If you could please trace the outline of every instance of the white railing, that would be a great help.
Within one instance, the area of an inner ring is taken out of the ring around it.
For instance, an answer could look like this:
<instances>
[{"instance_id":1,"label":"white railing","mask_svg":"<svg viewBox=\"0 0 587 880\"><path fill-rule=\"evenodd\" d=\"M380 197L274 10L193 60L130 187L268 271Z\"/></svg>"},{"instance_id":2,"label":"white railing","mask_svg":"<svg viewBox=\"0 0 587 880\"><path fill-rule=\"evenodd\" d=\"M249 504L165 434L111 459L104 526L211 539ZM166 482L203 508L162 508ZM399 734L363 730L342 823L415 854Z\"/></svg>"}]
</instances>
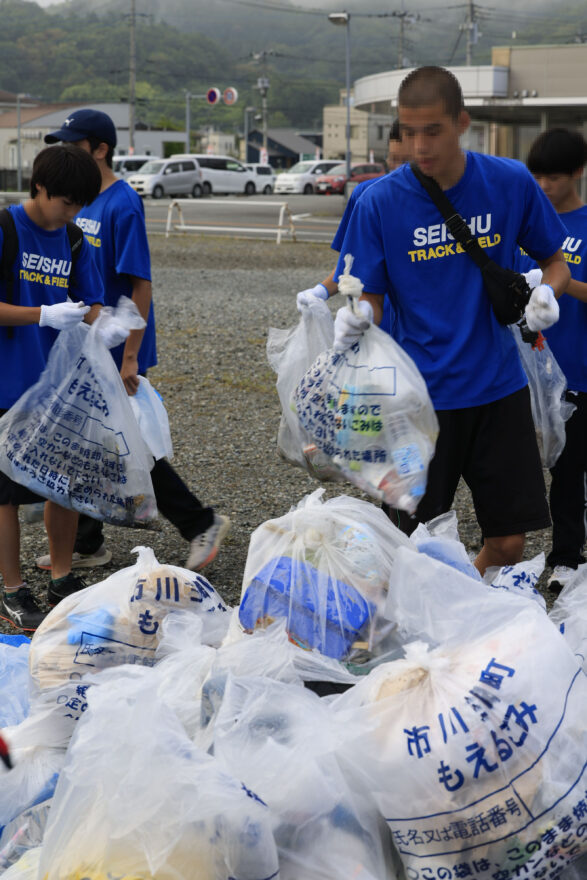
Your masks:
<instances>
[{"instance_id":1,"label":"white railing","mask_svg":"<svg viewBox=\"0 0 587 880\"><path fill-rule=\"evenodd\" d=\"M0 191L0 203L20 203L26 200L31 194L27 191L18 192L12 191Z\"/></svg>"},{"instance_id":2,"label":"white railing","mask_svg":"<svg viewBox=\"0 0 587 880\"><path fill-rule=\"evenodd\" d=\"M259 201L248 200L213 199L176 199L169 203L166 227L166 238L172 230L179 232L202 231L214 232L253 233L276 234L276 244L281 244L282 235L290 233L292 242L297 240L292 216L287 202ZM268 208L275 207L279 208L279 216L276 226L231 226L196 223L186 223L183 216L182 205L189 205L196 208L207 210L228 205L242 208L259 207ZM173 208L177 209L178 223L173 223Z\"/></svg>"}]
</instances>

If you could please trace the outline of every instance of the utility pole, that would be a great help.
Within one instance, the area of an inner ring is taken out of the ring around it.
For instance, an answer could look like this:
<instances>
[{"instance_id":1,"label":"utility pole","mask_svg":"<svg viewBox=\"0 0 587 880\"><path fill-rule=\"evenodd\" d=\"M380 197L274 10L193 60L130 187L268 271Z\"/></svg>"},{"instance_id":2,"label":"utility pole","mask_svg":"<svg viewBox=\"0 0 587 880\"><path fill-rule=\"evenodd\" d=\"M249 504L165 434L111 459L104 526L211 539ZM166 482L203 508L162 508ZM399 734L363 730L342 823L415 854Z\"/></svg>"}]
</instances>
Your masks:
<instances>
[{"instance_id":1,"label":"utility pole","mask_svg":"<svg viewBox=\"0 0 587 880\"><path fill-rule=\"evenodd\" d=\"M261 97L262 113L262 134L263 138L262 147L264 158L260 161L267 162L268 160L268 144L267 121L267 94L269 87L269 79L264 76L259 78L258 77L256 89L259 91Z\"/></svg>"},{"instance_id":2,"label":"utility pole","mask_svg":"<svg viewBox=\"0 0 587 880\"><path fill-rule=\"evenodd\" d=\"M477 25L475 17L475 9L474 0L468 0L467 5L467 18L465 24L461 25L460 29L466 31L466 66L472 66L472 46L476 44L480 35L477 30Z\"/></svg>"},{"instance_id":3,"label":"utility pole","mask_svg":"<svg viewBox=\"0 0 587 880\"><path fill-rule=\"evenodd\" d=\"M403 68L404 48L404 27L405 17L402 13L399 17L399 25L400 27L399 34L398 57L397 66L398 70Z\"/></svg>"},{"instance_id":4,"label":"utility pole","mask_svg":"<svg viewBox=\"0 0 587 880\"><path fill-rule=\"evenodd\" d=\"M131 0L130 31L129 64L129 154L134 154L135 112L136 65L136 0Z\"/></svg>"}]
</instances>

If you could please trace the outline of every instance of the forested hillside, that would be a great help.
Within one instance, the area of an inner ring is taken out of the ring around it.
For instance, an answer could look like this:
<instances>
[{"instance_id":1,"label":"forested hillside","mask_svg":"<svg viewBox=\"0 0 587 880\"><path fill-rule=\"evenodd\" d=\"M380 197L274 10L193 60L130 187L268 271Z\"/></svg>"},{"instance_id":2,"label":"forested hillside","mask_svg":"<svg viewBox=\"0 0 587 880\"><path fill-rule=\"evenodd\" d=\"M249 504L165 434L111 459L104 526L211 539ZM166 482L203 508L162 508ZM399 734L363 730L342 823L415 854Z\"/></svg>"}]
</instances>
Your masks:
<instances>
[{"instance_id":1,"label":"forested hillside","mask_svg":"<svg viewBox=\"0 0 587 880\"><path fill-rule=\"evenodd\" d=\"M137 106L138 121L182 127L185 110L185 90L200 96L210 87L236 86L240 95L237 105L208 107L204 100L192 100L193 125L209 122L228 129L242 127L244 107L261 104L255 88L258 77L267 76L270 84L268 99L270 125L320 126L323 104L335 101L345 78L345 28L333 27L326 18L334 0L325 0L320 10L300 11L300 6L273 0L135 0ZM49 100L111 101L128 99L131 0L70 0L45 8L23 0L0 0L0 88ZM417 7L408 3L363 0L358 5L351 0L351 58L352 79L395 67L422 63L459 64L465 62L465 3ZM550 4L534 2L524 8L474 5L480 36L472 51L472 63L489 63L492 45L583 40L587 26L585 2Z\"/></svg>"}]
</instances>

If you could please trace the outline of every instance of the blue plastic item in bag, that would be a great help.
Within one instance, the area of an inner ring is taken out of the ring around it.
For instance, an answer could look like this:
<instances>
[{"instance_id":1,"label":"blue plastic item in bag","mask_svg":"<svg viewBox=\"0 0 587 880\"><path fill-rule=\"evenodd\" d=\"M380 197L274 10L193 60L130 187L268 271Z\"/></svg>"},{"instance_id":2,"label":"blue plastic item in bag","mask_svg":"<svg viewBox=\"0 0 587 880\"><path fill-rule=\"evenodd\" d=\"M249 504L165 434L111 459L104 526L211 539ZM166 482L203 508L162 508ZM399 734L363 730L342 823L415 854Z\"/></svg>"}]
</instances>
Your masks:
<instances>
[{"instance_id":1,"label":"blue plastic item in bag","mask_svg":"<svg viewBox=\"0 0 587 880\"><path fill-rule=\"evenodd\" d=\"M239 609L239 621L245 629L254 629L258 621L264 618L286 618L288 632L292 638L311 648L315 648L325 655L340 660L346 656L357 639L362 628L369 620L375 609L355 588L320 571L306 562L283 556L269 562L253 579L245 590Z\"/></svg>"}]
</instances>

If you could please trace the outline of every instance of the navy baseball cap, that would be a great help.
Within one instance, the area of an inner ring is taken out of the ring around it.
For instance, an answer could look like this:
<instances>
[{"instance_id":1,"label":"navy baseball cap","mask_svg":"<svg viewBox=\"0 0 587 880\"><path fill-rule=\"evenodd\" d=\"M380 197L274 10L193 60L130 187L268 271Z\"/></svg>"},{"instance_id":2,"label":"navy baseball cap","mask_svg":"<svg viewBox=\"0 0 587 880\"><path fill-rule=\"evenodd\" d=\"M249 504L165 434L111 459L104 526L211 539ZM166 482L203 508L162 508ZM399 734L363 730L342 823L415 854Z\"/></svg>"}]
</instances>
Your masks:
<instances>
[{"instance_id":1,"label":"navy baseball cap","mask_svg":"<svg viewBox=\"0 0 587 880\"><path fill-rule=\"evenodd\" d=\"M46 144L53 144L61 141L68 142L76 142L91 137L109 145L115 147L117 143L116 129L112 120L107 114L101 111L89 109L83 109L74 112L66 118L59 130L45 135L44 140Z\"/></svg>"}]
</instances>

